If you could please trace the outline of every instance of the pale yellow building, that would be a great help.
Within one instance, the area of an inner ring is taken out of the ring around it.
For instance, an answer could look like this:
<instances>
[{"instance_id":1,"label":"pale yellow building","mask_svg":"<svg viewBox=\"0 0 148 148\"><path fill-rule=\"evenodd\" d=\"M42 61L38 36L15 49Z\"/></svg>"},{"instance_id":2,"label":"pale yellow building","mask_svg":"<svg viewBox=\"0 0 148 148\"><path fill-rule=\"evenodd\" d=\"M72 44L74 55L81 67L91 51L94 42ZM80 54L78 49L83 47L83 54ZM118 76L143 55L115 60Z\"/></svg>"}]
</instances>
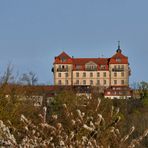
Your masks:
<instances>
[{"instance_id":1,"label":"pale yellow building","mask_svg":"<svg viewBox=\"0 0 148 148\"><path fill-rule=\"evenodd\" d=\"M57 85L70 85L81 86L85 85L94 86L98 86L106 88L110 86L128 86L129 84L129 80L130 70L128 61L128 57L124 56L121 50L119 45L118 48L116 52L112 57L108 58L75 58L71 57L63 51L59 56L55 57L54 65L53 69L54 77L54 84Z\"/></svg>"}]
</instances>

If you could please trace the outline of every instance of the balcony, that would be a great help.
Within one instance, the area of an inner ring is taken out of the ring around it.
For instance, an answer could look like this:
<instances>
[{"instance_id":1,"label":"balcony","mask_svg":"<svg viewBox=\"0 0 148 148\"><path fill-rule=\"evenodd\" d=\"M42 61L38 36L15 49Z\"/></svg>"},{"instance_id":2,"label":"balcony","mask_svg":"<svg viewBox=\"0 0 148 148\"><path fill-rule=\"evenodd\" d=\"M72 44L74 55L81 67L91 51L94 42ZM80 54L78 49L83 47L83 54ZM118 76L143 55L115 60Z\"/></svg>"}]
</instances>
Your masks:
<instances>
[{"instance_id":1,"label":"balcony","mask_svg":"<svg viewBox=\"0 0 148 148\"><path fill-rule=\"evenodd\" d=\"M59 68L58 67L57 72L67 72L68 70L68 68Z\"/></svg>"},{"instance_id":2,"label":"balcony","mask_svg":"<svg viewBox=\"0 0 148 148\"><path fill-rule=\"evenodd\" d=\"M129 67L128 71L129 77L131 74L131 69Z\"/></svg>"},{"instance_id":3,"label":"balcony","mask_svg":"<svg viewBox=\"0 0 148 148\"><path fill-rule=\"evenodd\" d=\"M54 73L54 68L52 67L51 71Z\"/></svg>"},{"instance_id":4,"label":"balcony","mask_svg":"<svg viewBox=\"0 0 148 148\"><path fill-rule=\"evenodd\" d=\"M115 72L120 72L124 71L124 68L113 68L112 71Z\"/></svg>"}]
</instances>

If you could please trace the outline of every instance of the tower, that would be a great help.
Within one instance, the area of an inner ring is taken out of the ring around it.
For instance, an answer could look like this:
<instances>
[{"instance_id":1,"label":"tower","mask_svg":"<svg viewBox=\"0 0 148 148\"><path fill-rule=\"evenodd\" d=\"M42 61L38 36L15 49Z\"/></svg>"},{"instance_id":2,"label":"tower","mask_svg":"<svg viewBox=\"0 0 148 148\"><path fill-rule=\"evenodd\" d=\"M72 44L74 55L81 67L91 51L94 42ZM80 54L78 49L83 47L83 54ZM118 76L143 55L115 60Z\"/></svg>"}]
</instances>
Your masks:
<instances>
[{"instance_id":1,"label":"tower","mask_svg":"<svg viewBox=\"0 0 148 148\"><path fill-rule=\"evenodd\" d=\"M118 49L117 49L115 54L110 58L109 63L110 79L110 85L113 86L129 86L129 78L130 74L129 72L130 70L128 61L128 57L124 56L122 53L122 51L120 47L120 43L118 40Z\"/></svg>"}]
</instances>

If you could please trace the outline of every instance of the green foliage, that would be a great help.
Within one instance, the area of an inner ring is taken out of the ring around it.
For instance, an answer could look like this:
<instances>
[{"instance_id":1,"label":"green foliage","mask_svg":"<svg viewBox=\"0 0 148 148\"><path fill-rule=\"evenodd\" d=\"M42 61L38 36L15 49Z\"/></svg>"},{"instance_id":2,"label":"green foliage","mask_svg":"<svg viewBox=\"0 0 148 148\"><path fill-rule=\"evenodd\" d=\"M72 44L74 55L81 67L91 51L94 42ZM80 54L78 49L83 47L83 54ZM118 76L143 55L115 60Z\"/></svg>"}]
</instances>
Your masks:
<instances>
[{"instance_id":1,"label":"green foliage","mask_svg":"<svg viewBox=\"0 0 148 148\"><path fill-rule=\"evenodd\" d=\"M119 116L121 117L121 120L125 122L125 115L123 113L119 112Z\"/></svg>"},{"instance_id":2,"label":"green foliage","mask_svg":"<svg viewBox=\"0 0 148 148\"><path fill-rule=\"evenodd\" d=\"M134 109L133 112L133 114L140 115L141 114L139 110L138 109Z\"/></svg>"},{"instance_id":3,"label":"green foliage","mask_svg":"<svg viewBox=\"0 0 148 148\"><path fill-rule=\"evenodd\" d=\"M105 146L110 145L116 148L119 143L119 139L121 139L121 135L125 135L129 130L131 126L135 125L136 129L132 137L129 138L129 141L136 137L140 136L144 130L148 128L148 108L147 85L144 83L140 83L141 87L141 92L145 94L142 100L116 100L104 99L102 96L99 100L97 97L101 95L93 95L92 99L89 99L84 96L76 96L76 93L70 89L57 92L55 99L52 103L47 110L47 118L49 125L48 126L53 129L57 129L55 136L50 134L54 131L41 127L40 121L42 120L38 116L42 109L34 107L31 101L22 101L20 97L26 94L22 92L14 85L13 87L8 87L8 81L12 77L10 70L8 69L5 75L5 79L0 87L0 120L3 120L6 125L8 120L12 123L15 128L11 130L15 136L16 134L16 140L19 142L26 136L23 124L20 123L20 118L21 114L25 115L29 119L28 123L29 129L33 124L38 125L38 130L41 128L40 137L43 136L43 139L47 139L51 136L53 136L54 142L57 143L59 139L58 140L57 134L59 134L59 129L57 128L60 122L62 124L61 133L63 132L63 138L66 133L69 137L72 131L75 133L75 140L81 141L82 137L85 137L90 140L93 139ZM93 127L91 123L95 124L98 120L98 116L101 120L98 127L93 129ZM111 131L115 132L115 128L118 132L118 128L120 131L120 136L115 137ZM146 137L142 143L145 147L148 144L148 140ZM117 123L121 117L121 121L118 126ZM55 120L54 116L58 116L59 117ZM101 98L101 104L98 103ZM72 124L74 120L75 121L75 125ZM87 130L91 127L93 130ZM21 132L21 136L17 134ZM87 125L84 129L84 124ZM30 133L30 138L32 135Z\"/></svg>"},{"instance_id":4,"label":"green foliage","mask_svg":"<svg viewBox=\"0 0 148 148\"><path fill-rule=\"evenodd\" d=\"M83 96L76 96L75 92L71 90L65 90L57 93L57 95L53 103L48 107L47 112L47 122L41 122L44 117L43 115L43 111L41 112L40 108L35 108L31 102L23 101L19 101L20 97L16 97L19 92L17 88L13 88L12 94L8 97L4 97L4 91L6 87L3 87L3 94L1 91L0 108L0 117L6 125L8 120L12 122L13 129L11 125L12 132L15 136L17 142L21 143L23 138L27 136L29 137L28 142L33 136L40 139L49 141L51 137L53 138L52 142L57 146L59 146L60 137L64 141L66 145L72 144L76 147L83 143L83 147L88 147L88 141L93 144L93 142L104 147L106 147L109 145L114 148L118 147L119 145L123 148L128 146L131 140L143 134L143 130L148 128L146 122L147 124L147 114L142 107L142 111L139 104L141 100L137 101L129 100L112 100L103 98L99 99L96 97L89 99ZM24 119L24 124L20 123L20 118L21 114L25 115L29 120ZM128 136L131 134L129 133L134 133L124 143L120 142L124 139L123 135ZM134 124L136 127L135 133L128 131ZM68 139L66 142L66 137L70 138L72 133L74 135L73 139ZM141 144L146 145L147 143L147 139ZM74 143L77 141L81 142L78 144ZM32 131L36 131L34 136ZM140 125L138 121L142 121ZM84 140L86 137L87 141ZM43 142L39 141L39 143ZM118 109L121 108L121 110Z\"/></svg>"},{"instance_id":5,"label":"green foliage","mask_svg":"<svg viewBox=\"0 0 148 148\"><path fill-rule=\"evenodd\" d=\"M144 81L143 81L139 83L138 86L139 91L141 99L144 99L148 97L148 83Z\"/></svg>"},{"instance_id":6,"label":"green foliage","mask_svg":"<svg viewBox=\"0 0 148 148\"><path fill-rule=\"evenodd\" d=\"M145 97L142 101L143 105L146 107L148 107L148 97Z\"/></svg>"}]
</instances>

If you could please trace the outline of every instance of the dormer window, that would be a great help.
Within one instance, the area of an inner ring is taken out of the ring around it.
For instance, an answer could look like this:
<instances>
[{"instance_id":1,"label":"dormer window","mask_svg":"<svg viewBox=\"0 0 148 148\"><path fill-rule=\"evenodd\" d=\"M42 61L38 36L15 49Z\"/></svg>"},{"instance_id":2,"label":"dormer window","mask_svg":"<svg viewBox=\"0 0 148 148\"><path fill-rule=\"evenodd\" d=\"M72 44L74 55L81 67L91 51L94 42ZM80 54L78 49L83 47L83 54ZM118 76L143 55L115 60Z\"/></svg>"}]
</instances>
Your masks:
<instances>
[{"instance_id":1,"label":"dormer window","mask_svg":"<svg viewBox=\"0 0 148 148\"><path fill-rule=\"evenodd\" d=\"M96 71L97 69L97 64L91 61L85 64L85 69L88 71Z\"/></svg>"},{"instance_id":2,"label":"dormer window","mask_svg":"<svg viewBox=\"0 0 148 148\"><path fill-rule=\"evenodd\" d=\"M97 66L95 65L88 65L86 68L86 69L92 71L90 70L94 71L92 70L97 70Z\"/></svg>"},{"instance_id":3,"label":"dormer window","mask_svg":"<svg viewBox=\"0 0 148 148\"><path fill-rule=\"evenodd\" d=\"M116 62L121 62L121 59L120 58L116 58Z\"/></svg>"},{"instance_id":4,"label":"dormer window","mask_svg":"<svg viewBox=\"0 0 148 148\"><path fill-rule=\"evenodd\" d=\"M100 65L100 69L103 70L107 67L104 65Z\"/></svg>"},{"instance_id":5,"label":"dormer window","mask_svg":"<svg viewBox=\"0 0 148 148\"><path fill-rule=\"evenodd\" d=\"M82 66L80 65L76 65L76 70L81 70L82 68Z\"/></svg>"},{"instance_id":6,"label":"dormer window","mask_svg":"<svg viewBox=\"0 0 148 148\"><path fill-rule=\"evenodd\" d=\"M63 62L66 62L68 60L65 58L61 58L62 63Z\"/></svg>"}]
</instances>

